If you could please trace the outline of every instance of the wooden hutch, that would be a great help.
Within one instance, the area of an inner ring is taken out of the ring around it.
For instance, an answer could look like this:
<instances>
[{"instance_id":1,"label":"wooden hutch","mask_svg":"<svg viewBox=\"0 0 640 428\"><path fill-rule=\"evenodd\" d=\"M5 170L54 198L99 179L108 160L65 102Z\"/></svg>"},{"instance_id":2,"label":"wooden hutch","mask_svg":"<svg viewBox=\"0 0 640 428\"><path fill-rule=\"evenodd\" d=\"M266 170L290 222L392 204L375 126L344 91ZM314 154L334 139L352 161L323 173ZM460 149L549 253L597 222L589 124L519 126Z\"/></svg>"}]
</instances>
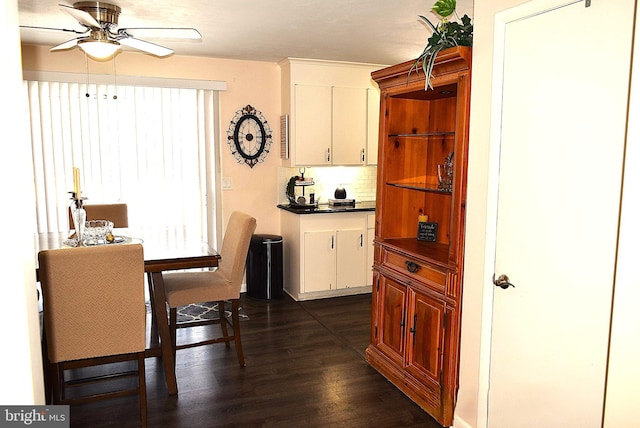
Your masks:
<instances>
[{"instance_id":1,"label":"wooden hutch","mask_svg":"<svg viewBox=\"0 0 640 428\"><path fill-rule=\"evenodd\" d=\"M471 75L471 47L457 47L442 51L437 57L432 75L432 89L425 90L425 77L423 71L409 73L413 60L371 73L381 92L377 187L371 343L366 352L366 360L390 381L444 426L452 425L458 385L463 260L467 179L468 134ZM453 178L451 187L439 185L438 166L444 164L448 157L453 160ZM418 240L418 216L427 216L431 228L438 227L429 237Z\"/></svg>"}]
</instances>

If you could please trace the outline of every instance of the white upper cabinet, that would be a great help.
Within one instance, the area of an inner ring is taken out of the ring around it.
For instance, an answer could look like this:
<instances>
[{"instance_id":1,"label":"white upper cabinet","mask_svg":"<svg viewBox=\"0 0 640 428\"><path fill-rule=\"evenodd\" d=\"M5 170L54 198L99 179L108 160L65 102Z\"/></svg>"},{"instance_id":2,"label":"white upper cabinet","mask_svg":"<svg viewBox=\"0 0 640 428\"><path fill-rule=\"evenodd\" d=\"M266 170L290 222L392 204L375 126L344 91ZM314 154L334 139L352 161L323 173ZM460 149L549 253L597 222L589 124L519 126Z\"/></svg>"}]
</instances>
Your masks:
<instances>
[{"instance_id":1,"label":"white upper cabinet","mask_svg":"<svg viewBox=\"0 0 640 428\"><path fill-rule=\"evenodd\" d=\"M367 149L366 153L367 157L366 161L367 165L377 165L379 129L380 96L380 92L378 88L367 88Z\"/></svg>"},{"instance_id":2,"label":"white upper cabinet","mask_svg":"<svg viewBox=\"0 0 640 428\"><path fill-rule=\"evenodd\" d=\"M379 109L379 91L377 85L371 78L371 72L383 68L384 65L298 59L287 59L280 63L282 74L282 114L289 116L289 139L288 158L283 160L284 166L294 167L344 165L348 166L373 165L377 163L377 148Z\"/></svg>"},{"instance_id":3,"label":"white upper cabinet","mask_svg":"<svg viewBox=\"0 0 640 428\"><path fill-rule=\"evenodd\" d=\"M332 149L331 162L335 165L364 165L366 161L367 137L367 88L360 88L332 87Z\"/></svg>"},{"instance_id":4,"label":"white upper cabinet","mask_svg":"<svg viewBox=\"0 0 640 428\"><path fill-rule=\"evenodd\" d=\"M332 136L331 127L332 118L331 113L332 96L330 87L323 86L295 85L294 90L294 108L292 118L295 118L295 125L290 120L291 128L290 136L292 141L296 142L295 147L290 147L290 154L296 157L294 165L308 166L315 165L331 165L331 140Z\"/></svg>"}]
</instances>

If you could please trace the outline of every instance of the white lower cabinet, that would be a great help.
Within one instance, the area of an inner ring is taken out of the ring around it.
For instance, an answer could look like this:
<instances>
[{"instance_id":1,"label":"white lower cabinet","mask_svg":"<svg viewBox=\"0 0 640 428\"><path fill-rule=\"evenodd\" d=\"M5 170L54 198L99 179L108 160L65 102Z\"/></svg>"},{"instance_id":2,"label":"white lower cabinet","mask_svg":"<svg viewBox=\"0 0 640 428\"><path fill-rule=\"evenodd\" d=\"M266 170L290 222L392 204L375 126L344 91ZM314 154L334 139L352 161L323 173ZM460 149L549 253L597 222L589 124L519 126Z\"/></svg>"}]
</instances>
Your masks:
<instances>
[{"instance_id":1,"label":"white lower cabinet","mask_svg":"<svg viewBox=\"0 0 640 428\"><path fill-rule=\"evenodd\" d=\"M336 289L336 274L337 270L336 263L335 235L334 231L307 231L303 233L304 275L304 280L302 283L302 292L306 293Z\"/></svg>"},{"instance_id":2,"label":"white lower cabinet","mask_svg":"<svg viewBox=\"0 0 640 428\"><path fill-rule=\"evenodd\" d=\"M281 215L285 254L285 291L297 300L304 300L370 292L372 279L370 260L372 256L367 227L367 212L308 214L295 214L284 211Z\"/></svg>"},{"instance_id":3,"label":"white lower cabinet","mask_svg":"<svg viewBox=\"0 0 640 428\"><path fill-rule=\"evenodd\" d=\"M345 229L336 231L336 259L337 263L336 284L337 289L360 287L367 284L365 279L366 245L366 228L347 230Z\"/></svg>"},{"instance_id":4,"label":"white lower cabinet","mask_svg":"<svg viewBox=\"0 0 640 428\"><path fill-rule=\"evenodd\" d=\"M367 227L366 264L365 279L367 285L372 286L373 284L373 275L374 253L375 222L375 214L367 214Z\"/></svg>"}]
</instances>

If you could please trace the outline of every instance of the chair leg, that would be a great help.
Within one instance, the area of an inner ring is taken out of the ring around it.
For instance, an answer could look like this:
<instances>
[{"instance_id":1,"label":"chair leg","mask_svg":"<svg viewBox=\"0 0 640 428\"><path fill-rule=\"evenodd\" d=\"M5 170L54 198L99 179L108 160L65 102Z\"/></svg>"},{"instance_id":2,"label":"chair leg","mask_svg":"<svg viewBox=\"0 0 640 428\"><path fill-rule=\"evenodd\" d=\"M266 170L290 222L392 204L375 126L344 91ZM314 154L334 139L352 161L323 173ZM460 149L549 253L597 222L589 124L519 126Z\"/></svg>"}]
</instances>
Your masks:
<instances>
[{"instance_id":1,"label":"chair leg","mask_svg":"<svg viewBox=\"0 0 640 428\"><path fill-rule=\"evenodd\" d=\"M53 404L52 399L53 401L53 383L54 379L52 379L52 372L49 367L50 363L49 364L46 360L43 365L44 386L45 400L45 404Z\"/></svg>"},{"instance_id":2,"label":"chair leg","mask_svg":"<svg viewBox=\"0 0 640 428\"><path fill-rule=\"evenodd\" d=\"M140 352L142 353L138 353L138 380L140 408L140 413L141 427L144 428L147 426L147 408L146 387L145 364L145 357L144 352Z\"/></svg>"},{"instance_id":3,"label":"chair leg","mask_svg":"<svg viewBox=\"0 0 640 428\"><path fill-rule=\"evenodd\" d=\"M177 335L177 308L170 308L169 325L170 329L170 333L171 343L173 355L174 367L176 363L176 357Z\"/></svg>"},{"instance_id":4,"label":"chair leg","mask_svg":"<svg viewBox=\"0 0 640 428\"><path fill-rule=\"evenodd\" d=\"M218 301L218 312L220 319L220 324L222 332L222 334L225 339L229 337L225 312L225 302L223 301ZM226 348L230 348L230 341L226 341L225 344Z\"/></svg>"},{"instance_id":5,"label":"chair leg","mask_svg":"<svg viewBox=\"0 0 640 428\"><path fill-rule=\"evenodd\" d=\"M151 345L157 345L159 342L159 335L157 321L155 315L154 307L155 305L153 288L152 277L151 272L147 272L147 279L150 301L151 314L150 341Z\"/></svg>"},{"instance_id":6,"label":"chair leg","mask_svg":"<svg viewBox=\"0 0 640 428\"><path fill-rule=\"evenodd\" d=\"M62 363L52 363L49 365L50 371L50 375L52 390L52 404L58 404L64 400L64 371Z\"/></svg>"},{"instance_id":7,"label":"chair leg","mask_svg":"<svg viewBox=\"0 0 640 428\"><path fill-rule=\"evenodd\" d=\"M44 384L45 400L45 404L52 404L53 382L56 379L52 379L52 375L51 364L49 361L47 348L46 335L46 331L43 329L41 345L43 346L41 350L42 354Z\"/></svg>"},{"instance_id":8,"label":"chair leg","mask_svg":"<svg viewBox=\"0 0 640 428\"><path fill-rule=\"evenodd\" d=\"M240 330L239 313L239 300L235 298L232 302L232 320L234 332L234 337L235 345L239 363L241 367L245 367L245 362L243 352L241 340Z\"/></svg>"}]
</instances>

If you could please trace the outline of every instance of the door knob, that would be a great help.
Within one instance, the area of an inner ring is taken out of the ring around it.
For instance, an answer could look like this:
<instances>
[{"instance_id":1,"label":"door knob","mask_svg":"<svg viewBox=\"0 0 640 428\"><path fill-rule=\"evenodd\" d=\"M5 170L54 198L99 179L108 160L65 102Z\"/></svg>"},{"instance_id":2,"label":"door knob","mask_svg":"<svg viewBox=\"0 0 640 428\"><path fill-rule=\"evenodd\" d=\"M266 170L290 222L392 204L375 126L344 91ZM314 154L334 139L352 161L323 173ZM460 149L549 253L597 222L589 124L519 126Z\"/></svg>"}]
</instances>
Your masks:
<instances>
[{"instance_id":1,"label":"door knob","mask_svg":"<svg viewBox=\"0 0 640 428\"><path fill-rule=\"evenodd\" d=\"M510 286L516 288L513 284L509 282L509 279L507 275L503 274L502 274L496 279L494 273L492 280L495 286L501 287L502 289L506 289Z\"/></svg>"}]
</instances>

